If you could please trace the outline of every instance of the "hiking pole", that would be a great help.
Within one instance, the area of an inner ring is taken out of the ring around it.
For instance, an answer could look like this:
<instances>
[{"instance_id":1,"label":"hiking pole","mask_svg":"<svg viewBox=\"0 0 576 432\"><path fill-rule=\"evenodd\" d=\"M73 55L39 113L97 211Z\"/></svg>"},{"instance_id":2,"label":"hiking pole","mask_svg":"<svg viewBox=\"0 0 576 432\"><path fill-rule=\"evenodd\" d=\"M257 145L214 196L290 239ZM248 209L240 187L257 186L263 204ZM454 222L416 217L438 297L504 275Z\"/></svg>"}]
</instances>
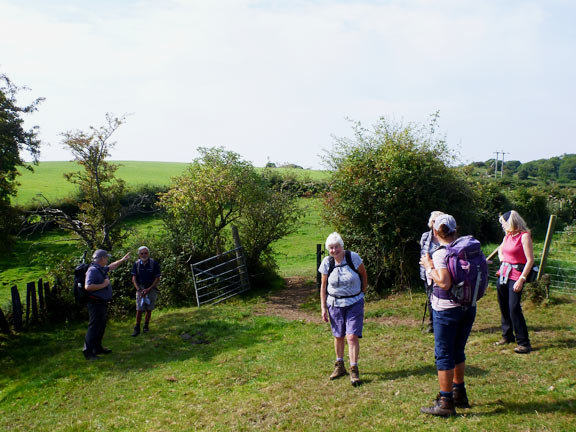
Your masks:
<instances>
[{"instance_id":1,"label":"hiking pole","mask_svg":"<svg viewBox=\"0 0 576 432\"><path fill-rule=\"evenodd\" d=\"M81 263L85 263L85 261L88 250L85 250L82 257L81 262Z\"/></svg>"}]
</instances>

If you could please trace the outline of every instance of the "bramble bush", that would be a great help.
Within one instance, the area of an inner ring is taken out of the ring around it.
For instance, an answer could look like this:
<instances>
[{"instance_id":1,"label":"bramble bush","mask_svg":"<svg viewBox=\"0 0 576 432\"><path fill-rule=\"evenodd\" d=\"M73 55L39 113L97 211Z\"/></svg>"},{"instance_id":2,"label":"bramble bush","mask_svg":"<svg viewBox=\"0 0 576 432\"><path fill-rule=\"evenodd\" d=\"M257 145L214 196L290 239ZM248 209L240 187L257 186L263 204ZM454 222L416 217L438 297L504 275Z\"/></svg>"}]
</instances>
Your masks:
<instances>
[{"instance_id":1,"label":"bramble bush","mask_svg":"<svg viewBox=\"0 0 576 432\"><path fill-rule=\"evenodd\" d=\"M434 130L436 117L432 118L431 128L412 124L405 125L392 123L383 118L369 130L357 123L353 125L354 138L335 138L335 147L324 157L325 161L334 171L329 192L326 197L324 217L338 228L348 248L358 251L365 261L370 281L379 292L389 288L404 289L418 279L419 242L422 232L428 230L427 223L431 211L440 210L453 215L459 224L461 234L475 231L478 221L475 205L475 194L462 172L449 166L453 156L442 138L436 136Z\"/></svg>"}]
</instances>

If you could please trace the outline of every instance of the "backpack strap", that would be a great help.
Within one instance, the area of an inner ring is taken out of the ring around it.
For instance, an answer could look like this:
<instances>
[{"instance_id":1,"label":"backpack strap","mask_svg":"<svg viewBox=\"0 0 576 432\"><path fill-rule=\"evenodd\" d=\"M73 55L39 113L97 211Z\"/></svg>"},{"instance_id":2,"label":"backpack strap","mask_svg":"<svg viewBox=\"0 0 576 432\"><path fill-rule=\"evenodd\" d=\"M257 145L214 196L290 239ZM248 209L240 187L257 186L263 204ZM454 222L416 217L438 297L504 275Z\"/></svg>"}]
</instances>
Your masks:
<instances>
[{"instance_id":1,"label":"backpack strap","mask_svg":"<svg viewBox=\"0 0 576 432\"><path fill-rule=\"evenodd\" d=\"M351 251L347 250L345 250L345 259L346 263L337 265L335 264L335 260L331 255L329 258L329 266L327 276L329 277L330 275L333 271L335 267L340 267L347 266L353 271L358 274L360 274L359 273L354 264L352 260Z\"/></svg>"}]
</instances>

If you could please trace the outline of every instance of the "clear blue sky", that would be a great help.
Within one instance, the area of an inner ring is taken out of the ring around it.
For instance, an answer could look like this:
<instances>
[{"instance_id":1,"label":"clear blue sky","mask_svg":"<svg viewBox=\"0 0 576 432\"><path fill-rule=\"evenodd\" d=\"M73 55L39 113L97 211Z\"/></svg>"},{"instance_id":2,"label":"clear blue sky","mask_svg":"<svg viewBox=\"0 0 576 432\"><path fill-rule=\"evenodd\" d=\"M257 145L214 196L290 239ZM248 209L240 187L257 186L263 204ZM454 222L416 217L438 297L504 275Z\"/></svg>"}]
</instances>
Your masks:
<instances>
[{"instance_id":1,"label":"clear blue sky","mask_svg":"<svg viewBox=\"0 0 576 432\"><path fill-rule=\"evenodd\" d=\"M347 136L352 132L347 117L369 125L382 116L405 122L427 122L429 114L440 109L440 126L450 145L460 152L462 162L484 160L494 157L493 151L507 151L506 158L524 161L576 152L573 130L576 123L576 2L565 0L477 0L473 2L454 0L331 1L167 0L78 1L0 0L0 70L17 84L31 87L20 99L42 96L47 99L27 122L41 126L42 160L70 160L60 141L61 132L103 124L105 112L133 114L115 137L118 143L111 157L117 160L191 161L198 146L225 146L261 167L269 159L276 163L291 162L314 168L322 167L319 155L333 146L332 135Z\"/></svg>"}]
</instances>

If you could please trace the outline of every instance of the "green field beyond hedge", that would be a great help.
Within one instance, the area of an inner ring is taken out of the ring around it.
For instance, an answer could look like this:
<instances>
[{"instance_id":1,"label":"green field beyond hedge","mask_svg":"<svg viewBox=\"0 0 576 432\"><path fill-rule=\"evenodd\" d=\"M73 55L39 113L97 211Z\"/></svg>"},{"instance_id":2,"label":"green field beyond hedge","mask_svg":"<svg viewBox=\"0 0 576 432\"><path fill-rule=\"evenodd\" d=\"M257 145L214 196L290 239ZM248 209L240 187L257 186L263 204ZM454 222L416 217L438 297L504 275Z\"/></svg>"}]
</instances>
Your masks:
<instances>
[{"instance_id":1,"label":"green field beyond hedge","mask_svg":"<svg viewBox=\"0 0 576 432\"><path fill-rule=\"evenodd\" d=\"M40 162L32 172L28 170L20 170L22 175L18 178L20 185L17 197L12 200L14 204L25 205L31 203L38 194L42 194L50 200L56 200L68 197L74 193L76 187L64 178L63 173L78 171L80 167L74 162ZM189 164L176 162L152 162L130 161L110 161L120 165L117 173L118 177L124 179L129 186L147 185L169 185L171 178L182 174ZM300 178L308 178L314 180L327 179L330 175L329 171L276 168L275 171L290 173Z\"/></svg>"}]
</instances>

